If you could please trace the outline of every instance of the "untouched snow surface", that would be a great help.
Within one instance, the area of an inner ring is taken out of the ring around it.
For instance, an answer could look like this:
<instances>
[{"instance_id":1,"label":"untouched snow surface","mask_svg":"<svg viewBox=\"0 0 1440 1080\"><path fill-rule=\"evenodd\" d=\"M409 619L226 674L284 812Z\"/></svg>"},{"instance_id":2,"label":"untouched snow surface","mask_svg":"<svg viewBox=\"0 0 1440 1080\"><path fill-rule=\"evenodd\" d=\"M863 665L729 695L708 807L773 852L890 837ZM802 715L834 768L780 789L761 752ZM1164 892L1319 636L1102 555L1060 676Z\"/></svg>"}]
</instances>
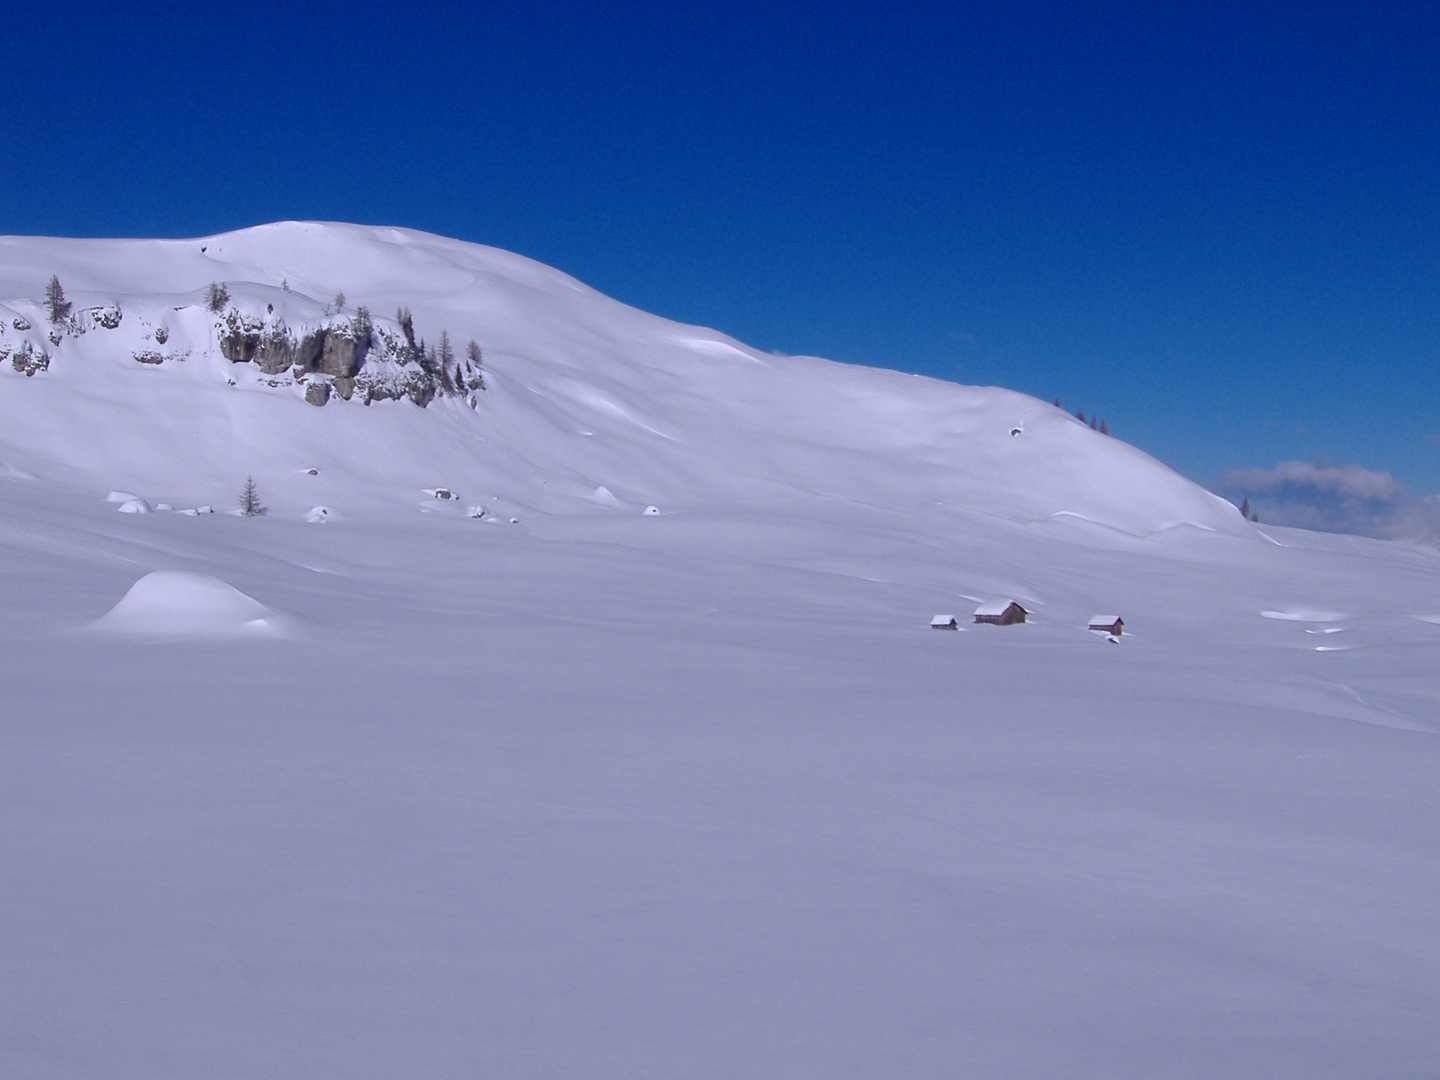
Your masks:
<instances>
[{"instance_id":1,"label":"untouched snow surface","mask_svg":"<svg viewBox=\"0 0 1440 1080\"><path fill-rule=\"evenodd\" d=\"M0 240L0 345L47 350L48 369L0 372L0 898L0 1075L31 1077L277 1076L426 1077L1392 1077L1432 1075L1440 1052L1440 552L1403 545L1248 525L1232 508L1144 455L1027 396L800 358L778 358L620 306L557 272L507 253L402 230L287 223L197 241ZM210 281L224 281L234 304L318 320L336 292L384 317L406 305L421 335L483 346L488 387L477 400L304 402L302 388L220 357L201 300ZM117 306L123 317L50 342L40 297L53 272L77 311ZM1003 595L1027 607L1027 624L935 634L929 620ZM252 475L267 512L245 519L228 511ZM1114 641L1086 629L1095 610L1126 620ZM163 322L169 360L135 361Z\"/></svg>"}]
</instances>

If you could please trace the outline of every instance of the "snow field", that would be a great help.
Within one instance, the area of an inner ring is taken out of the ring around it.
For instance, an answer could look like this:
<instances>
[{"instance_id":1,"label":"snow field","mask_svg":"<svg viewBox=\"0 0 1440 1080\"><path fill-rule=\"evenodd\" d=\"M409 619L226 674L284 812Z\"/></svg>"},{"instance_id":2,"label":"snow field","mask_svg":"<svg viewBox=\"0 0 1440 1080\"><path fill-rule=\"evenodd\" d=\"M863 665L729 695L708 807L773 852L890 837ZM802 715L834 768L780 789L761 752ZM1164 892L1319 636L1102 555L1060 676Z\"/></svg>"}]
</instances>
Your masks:
<instances>
[{"instance_id":1,"label":"snow field","mask_svg":"<svg viewBox=\"0 0 1440 1080\"><path fill-rule=\"evenodd\" d=\"M48 371L0 374L0 753L0 1074L31 1077L282 1076L1302 1078L1427 1075L1440 1053L1440 740L1440 553L1404 545L1249 526L1230 508L1140 453L1024 396L766 354L633 311L521 257L399 230L289 223L190 242L0 240L0 297L27 297L56 272L78 304L119 303L122 323L63 341ZM489 388L475 410L458 401L310 404L203 350L204 321L165 317L186 361L138 365L122 339L220 279L237 298L318 307L335 292L485 345ZM974 606L1002 596L1027 607L1024 626L967 626ZM265 516L229 515L247 474L256 477ZM1086 628L1095 611L1124 617L1120 649ZM933 613L956 612L965 634L934 634Z\"/></svg>"}]
</instances>

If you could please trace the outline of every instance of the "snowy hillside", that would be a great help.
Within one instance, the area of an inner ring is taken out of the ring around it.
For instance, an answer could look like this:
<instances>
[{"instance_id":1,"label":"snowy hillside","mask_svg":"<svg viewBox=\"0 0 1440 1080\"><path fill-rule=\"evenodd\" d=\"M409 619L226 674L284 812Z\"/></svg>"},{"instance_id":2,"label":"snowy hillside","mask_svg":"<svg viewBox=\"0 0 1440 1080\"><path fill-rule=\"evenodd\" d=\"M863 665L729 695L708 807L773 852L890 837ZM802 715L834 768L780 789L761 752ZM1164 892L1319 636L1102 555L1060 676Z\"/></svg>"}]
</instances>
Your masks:
<instances>
[{"instance_id":1,"label":"snowy hillside","mask_svg":"<svg viewBox=\"0 0 1440 1080\"><path fill-rule=\"evenodd\" d=\"M290 222L197 241L61 241L9 239L0 243L0 352L8 352L0 450L10 464L142 492L165 502L229 502L247 472L256 475L276 512L299 513L319 499L378 507L436 484L513 500L519 508L561 515L589 512L603 486L620 506L696 510L723 505L797 509L819 496L908 511L940 504L1028 523L1072 519L1143 537L1181 524L1243 534L1232 509L1136 451L1029 397L810 359L769 357L707 330L677 325L619 305L555 271L507 253L402 230ZM291 376L298 346L329 333L354 347L356 314L363 305L374 325L361 366ZM394 362L407 343L393 313L411 310L415 335L433 346L444 332L461 356L429 380L420 364ZM58 327L49 322L42 292L53 274L74 313ZM246 329L255 341L280 332L290 347L240 364ZM462 352L471 340L483 350L487 389L481 392ZM321 411L305 405L306 388L340 383ZM323 466L328 477L316 484L297 479L299 467ZM213 314L205 303L211 284L223 285L226 299ZM44 354L44 372L20 372Z\"/></svg>"},{"instance_id":2,"label":"snowy hillside","mask_svg":"<svg viewBox=\"0 0 1440 1080\"><path fill-rule=\"evenodd\" d=\"M1427 1075L1440 1053L1440 739L1440 551L1261 526L1141 452L1025 395L752 350L715 332L640 313L521 256L404 230L287 222L194 241L0 240L0 898L0 1074L22 1076L1334 1077ZM1027 609L1023 625L977 626L971 612L1007 600ZM233 515L248 476L267 512ZM1124 618L1119 637L1087 629L1097 612ZM956 614L959 633L931 630L935 614ZM69 308L46 306L53 275Z\"/></svg>"}]
</instances>

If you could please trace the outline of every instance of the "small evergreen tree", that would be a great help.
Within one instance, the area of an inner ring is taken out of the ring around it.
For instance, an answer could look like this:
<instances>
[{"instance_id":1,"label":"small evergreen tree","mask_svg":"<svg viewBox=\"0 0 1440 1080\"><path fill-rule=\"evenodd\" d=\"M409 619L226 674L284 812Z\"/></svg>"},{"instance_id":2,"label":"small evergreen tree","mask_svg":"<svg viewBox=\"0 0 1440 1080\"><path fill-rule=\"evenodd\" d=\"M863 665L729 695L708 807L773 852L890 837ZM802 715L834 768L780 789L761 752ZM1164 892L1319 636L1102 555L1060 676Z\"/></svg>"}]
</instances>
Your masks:
<instances>
[{"instance_id":1,"label":"small evergreen tree","mask_svg":"<svg viewBox=\"0 0 1440 1080\"><path fill-rule=\"evenodd\" d=\"M242 516L251 517L258 516L264 509L260 502L257 486L252 476L247 478L239 500L239 508Z\"/></svg>"},{"instance_id":2,"label":"small evergreen tree","mask_svg":"<svg viewBox=\"0 0 1440 1080\"><path fill-rule=\"evenodd\" d=\"M1249 519L1251 512L1251 505L1247 496L1243 501L1240 510L1243 518Z\"/></svg>"},{"instance_id":3,"label":"small evergreen tree","mask_svg":"<svg viewBox=\"0 0 1440 1080\"><path fill-rule=\"evenodd\" d=\"M454 392L458 387L452 375L455 360L455 356L447 330L443 329L435 353L435 363L443 388L448 392Z\"/></svg>"},{"instance_id":4,"label":"small evergreen tree","mask_svg":"<svg viewBox=\"0 0 1440 1080\"><path fill-rule=\"evenodd\" d=\"M355 316L352 320L352 327L357 341L368 344L372 335L373 327L372 317L367 306L361 305L357 310Z\"/></svg>"},{"instance_id":5,"label":"small evergreen tree","mask_svg":"<svg viewBox=\"0 0 1440 1080\"><path fill-rule=\"evenodd\" d=\"M471 339L467 346L467 359L470 365L470 386L476 389L484 390L485 386L482 367L483 356L481 348L475 340Z\"/></svg>"},{"instance_id":6,"label":"small evergreen tree","mask_svg":"<svg viewBox=\"0 0 1440 1080\"><path fill-rule=\"evenodd\" d=\"M70 311L71 305L66 299L61 285L57 276L52 275L46 287L45 293L48 319L53 324L59 324Z\"/></svg>"},{"instance_id":7,"label":"small evergreen tree","mask_svg":"<svg viewBox=\"0 0 1440 1080\"><path fill-rule=\"evenodd\" d=\"M1086 422L1086 417L1082 410L1077 410L1075 416L1082 424Z\"/></svg>"},{"instance_id":8,"label":"small evergreen tree","mask_svg":"<svg viewBox=\"0 0 1440 1080\"><path fill-rule=\"evenodd\" d=\"M1052 403L1055 408L1060 408L1061 406L1060 398L1056 395Z\"/></svg>"},{"instance_id":9,"label":"small evergreen tree","mask_svg":"<svg viewBox=\"0 0 1440 1080\"><path fill-rule=\"evenodd\" d=\"M1258 513L1252 510L1249 520L1253 523L1259 523Z\"/></svg>"},{"instance_id":10,"label":"small evergreen tree","mask_svg":"<svg viewBox=\"0 0 1440 1080\"><path fill-rule=\"evenodd\" d=\"M1098 416L1092 416L1090 420L1090 426L1092 430L1098 430Z\"/></svg>"},{"instance_id":11,"label":"small evergreen tree","mask_svg":"<svg viewBox=\"0 0 1440 1080\"><path fill-rule=\"evenodd\" d=\"M205 299L205 307L212 313L220 313L229 301L228 289L223 282L213 282L206 288Z\"/></svg>"},{"instance_id":12,"label":"small evergreen tree","mask_svg":"<svg viewBox=\"0 0 1440 1080\"><path fill-rule=\"evenodd\" d=\"M396 315L396 320L413 354L418 356L422 354L423 350L417 346L414 329L413 318L408 308L397 308Z\"/></svg>"},{"instance_id":13,"label":"small evergreen tree","mask_svg":"<svg viewBox=\"0 0 1440 1080\"><path fill-rule=\"evenodd\" d=\"M337 292L334 299L333 304L336 313L339 313L346 303L346 295L342 292Z\"/></svg>"},{"instance_id":14,"label":"small evergreen tree","mask_svg":"<svg viewBox=\"0 0 1440 1080\"><path fill-rule=\"evenodd\" d=\"M1110 435L1106 421L1102 418L1100 422L1099 429L1100 433L1106 435Z\"/></svg>"}]
</instances>

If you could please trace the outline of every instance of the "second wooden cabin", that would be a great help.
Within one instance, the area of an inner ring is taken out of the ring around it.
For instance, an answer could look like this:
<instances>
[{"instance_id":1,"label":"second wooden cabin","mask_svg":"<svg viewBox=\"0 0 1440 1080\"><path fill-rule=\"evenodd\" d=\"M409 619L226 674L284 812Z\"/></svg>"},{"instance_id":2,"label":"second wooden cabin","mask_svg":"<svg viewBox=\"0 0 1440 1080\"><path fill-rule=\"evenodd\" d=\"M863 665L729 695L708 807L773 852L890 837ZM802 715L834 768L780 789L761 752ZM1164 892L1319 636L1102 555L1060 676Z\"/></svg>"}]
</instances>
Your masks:
<instances>
[{"instance_id":1,"label":"second wooden cabin","mask_svg":"<svg viewBox=\"0 0 1440 1080\"><path fill-rule=\"evenodd\" d=\"M974 611L974 620L976 624L1011 625L1026 622L1027 611L1013 600L1001 599L982 604Z\"/></svg>"}]
</instances>

